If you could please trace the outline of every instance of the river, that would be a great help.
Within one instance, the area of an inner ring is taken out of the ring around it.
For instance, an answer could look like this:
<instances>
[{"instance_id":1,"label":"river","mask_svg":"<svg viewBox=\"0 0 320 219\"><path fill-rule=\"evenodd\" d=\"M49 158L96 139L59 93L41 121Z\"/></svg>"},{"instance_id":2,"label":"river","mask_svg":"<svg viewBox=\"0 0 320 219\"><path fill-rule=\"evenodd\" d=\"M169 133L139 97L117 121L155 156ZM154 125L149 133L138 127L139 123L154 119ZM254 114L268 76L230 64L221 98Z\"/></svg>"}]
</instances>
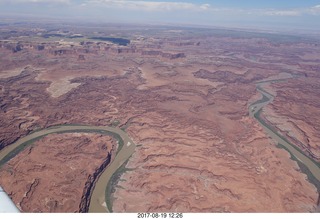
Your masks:
<instances>
[{"instance_id":1,"label":"river","mask_svg":"<svg viewBox=\"0 0 320 219\"><path fill-rule=\"evenodd\" d=\"M89 212L108 212L108 209L106 205L106 190L108 183L112 176L122 164L124 164L134 152L136 146L134 143L124 131L118 128L103 126L96 126L74 125L62 125L58 126L55 126L40 130L21 138L12 144L6 147L0 151L0 166L6 162L13 157L22 150L24 146L31 143L36 140L49 134L57 133L70 132L98 132L103 134L112 135L119 135L123 142L123 146L117 151L116 155L113 160L105 169L101 174L96 182L90 199Z\"/></svg>"},{"instance_id":2,"label":"river","mask_svg":"<svg viewBox=\"0 0 320 219\"><path fill-rule=\"evenodd\" d=\"M107 212L112 211L110 204L111 200L109 199L112 197L107 197L107 186L115 173L130 157L134 153L136 145L133 142L125 132L119 128L103 126L68 125L60 125L37 131L19 139L14 143L6 147L0 151L0 166L2 165L22 150L23 146L25 146L40 138L52 133L73 132L101 132L105 134L120 136L123 142L122 146L116 154L113 161L109 164L101 174L96 182L90 199L89 212ZM249 115L257 120L263 128L273 139L284 147L297 159L306 166L315 178L320 182L320 169L316 162L311 159L298 150L297 147L291 144L282 136L276 132L274 128L264 122L260 117L260 113L263 107L273 101L274 97L264 89L264 85L266 85L278 81L276 80L268 80L257 83L257 91L262 94L263 98L257 101L249 106Z\"/></svg>"},{"instance_id":3,"label":"river","mask_svg":"<svg viewBox=\"0 0 320 219\"><path fill-rule=\"evenodd\" d=\"M320 182L320 171L319 164L315 161L310 158L300 151L297 146L292 145L286 138L278 133L275 128L266 123L261 119L260 115L262 108L274 100L274 96L269 93L265 90L265 85L272 83L282 81L286 79L282 79L280 80L268 80L257 83L257 91L262 94L263 98L257 101L249 106L249 114L251 117L256 119L263 128L268 135L272 137L279 145L283 146L287 150L297 159L306 166L314 177ZM293 77L289 77L288 79Z\"/></svg>"}]
</instances>

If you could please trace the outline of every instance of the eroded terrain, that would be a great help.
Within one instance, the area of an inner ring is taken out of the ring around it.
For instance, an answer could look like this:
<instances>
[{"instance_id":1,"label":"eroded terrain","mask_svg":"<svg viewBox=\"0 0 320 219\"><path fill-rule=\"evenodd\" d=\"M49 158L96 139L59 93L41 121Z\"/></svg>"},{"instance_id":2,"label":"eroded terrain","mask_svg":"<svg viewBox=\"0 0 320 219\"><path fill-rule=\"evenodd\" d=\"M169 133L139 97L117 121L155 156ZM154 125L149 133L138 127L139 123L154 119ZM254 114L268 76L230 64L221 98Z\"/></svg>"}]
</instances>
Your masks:
<instances>
[{"instance_id":1,"label":"eroded terrain","mask_svg":"<svg viewBox=\"0 0 320 219\"><path fill-rule=\"evenodd\" d=\"M306 152L310 157L319 162L320 160L320 128L319 124L320 112L318 109L320 108L319 96L320 92L320 78L311 78L307 77L302 79L290 80L284 83L278 84L273 84L273 89L277 92L277 97L272 105L266 110L267 120L276 125L277 128L293 142Z\"/></svg>"},{"instance_id":2,"label":"eroded terrain","mask_svg":"<svg viewBox=\"0 0 320 219\"><path fill-rule=\"evenodd\" d=\"M248 116L248 105L261 97L256 90L256 82L288 73L297 77L280 83L270 85L276 96L275 101L263 111L266 119L283 131L298 146L309 152L315 160L319 160L319 133L317 120L320 109L317 105L319 77L314 58L320 55L319 46L310 41L298 41L271 37L267 34L253 34L241 37L234 33L205 30L198 31L185 29L175 33L168 28L149 33L138 30L129 32L131 41L126 47L109 42L86 39L66 39L65 36L34 39L26 36L18 39L13 36L0 40L0 68L1 121L0 144L4 147L32 131L60 124L85 124L105 126L114 125L124 128L135 143L139 145L127 164L127 169L115 183L112 195L113 212L311 212L316 210L319 195L316 187L310 182L295 161L291 160L288 152L276 147L276 143L264 132L255 119ZM34 147L29 155L27 149L9 161L8 165L17 165L24 154L27 164L33 153L38 154L36 162L44 162L43 172L50 165L45 162L54 152L44 155ZM10 194L17 205L21 202L22 189L7 183L1 185ZM17 182L26 180L23 175L30 165L20 165L10 176ZM42 209L30 199L24 199L24 211L47 211L48 207ZM86 164L79 163L79 170L84 168L88 173L98 167L92 160L97 159L85 156L92 165L88 171ZM74 207L62 208L56 211L76 211ZM47 183L46 189L51 189L57 196L59 192ZM80 153L76 147L72 146L70 153ZM71 200L76 203L80 202L79 195ZM75 191L72 185L63 191ZM1 167L2 174L9 174L5 168ZM56 141L55 135L50 136L51 141ZM38 148L45 143L40 140ZM34 192L34 198L41 195ZM77 187L78 193L84 188ZM61 201L57 201L57 206L61 206ZM92 153L98 156L99 150ZM60 177L69 176L67 172ZM313 57L306 56L312 52Z\"/></svg>"},{"instance_id":3,"label":"eroded terrain","mask_svg":"<svg viewBox=\"0 0 320 219\"><path fill-rule=\"evenodd\" d=\"M21 211L26 212L81 212L85 210L89 198L90 186L93 181L94 175L104 163L109 163L111 158L111 150L115 147L115 143L111 137L98 134L76 133L66 133L64 134L51 134L37 141L20 153L1 168L0 175L0 182L10 195Z\"/></svg>"}]
</instances>

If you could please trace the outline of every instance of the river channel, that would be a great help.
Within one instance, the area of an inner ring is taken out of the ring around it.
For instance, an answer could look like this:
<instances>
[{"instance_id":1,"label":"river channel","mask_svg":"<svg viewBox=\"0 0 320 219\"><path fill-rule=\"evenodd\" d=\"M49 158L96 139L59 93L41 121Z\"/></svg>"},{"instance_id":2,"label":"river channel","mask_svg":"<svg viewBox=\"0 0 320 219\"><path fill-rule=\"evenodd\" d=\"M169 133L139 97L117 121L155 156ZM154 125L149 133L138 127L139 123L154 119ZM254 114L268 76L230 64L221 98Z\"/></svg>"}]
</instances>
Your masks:
<instances>
[{"instance_id":1,"label":"river channel","mask_svg":"<svg viewBox=\"0 0 320 219\"><path fill-rule=\"evenodd\" d=\"M103 134L120 136L122 140L121 146L119 142L119 148L113 160L105 169L101 174L96 182L93 190L91 196L89 208L89 212L108 212L113 209L107 204L110 200L111 197L107 197L107 186L115 173L130 157L134 153L136 145L133 142L125 132L119 128L103 126L68 125L60 125L37 131L19 139L14 143L6 147L0 151L0 166L9 160L22 150L23 147L32 143L32 142L49 134L55 133L72 132L98 132ZM262 94L262 98L249 106L249 115L257 120L269 136L270 136L287 150L298 160L306 166L316 180L320 181L320 171L319 164L305 155L295 146L290 143L282 136L274 128L267 124L260 118L260 114L263 107L273 101L274 96L269 93L265 90L264 86L274 82L281 81L279 80L268 80L257 83L257 91Z\"/></svg>"},{"instance_id":2,"label":"river channel","mask_svg":"<svg viewBox=\"0 0 320 219\"><path fill-rule=\"evenodd\" d=\"M307 156L296 146L288 142L286 138L277 132L275 128L271 126L261 119L260 115L262 108L274 100L274 96L269 93L265 90L265 85L278 82L285 80L284 78L280 80L272 80L262 81L256 84L257 88L257 91L261 93L262 98L249 106L249 113L250 117L255 118L263 128L268 135L280 145L286 149L293 156L300 162L305 165L316 180L320 181L320 168L318 163ZM317 184L316 186L319 190ZM318 184L320 183L315 183Z\"/></svg>"},{"instance_id":3,"label":"river channel","mask_svg":"<svg viewBox=\"0 0 320 219\"><path fill-rule=\"evenodd\" d=\"M108 183L112 176L122 164L124 164L134 152L136 146L126 133L122 130L118 128L103 126L96 126L74 125L60 125L37 131L26 136L21 138L14 143L6 147L0 151L0 166L9 160L22 150L23 147L31 143L36 140L41 138L49 134L57 133L70 132L96 132L113 136L117 135L122 139L121 146L119 143L119 149L116 154L113 160L105 169L101 174L96 182L91 196L89 208L89 212L108 212L107 204L106 190Z\"/></svg>"}]
</instances>

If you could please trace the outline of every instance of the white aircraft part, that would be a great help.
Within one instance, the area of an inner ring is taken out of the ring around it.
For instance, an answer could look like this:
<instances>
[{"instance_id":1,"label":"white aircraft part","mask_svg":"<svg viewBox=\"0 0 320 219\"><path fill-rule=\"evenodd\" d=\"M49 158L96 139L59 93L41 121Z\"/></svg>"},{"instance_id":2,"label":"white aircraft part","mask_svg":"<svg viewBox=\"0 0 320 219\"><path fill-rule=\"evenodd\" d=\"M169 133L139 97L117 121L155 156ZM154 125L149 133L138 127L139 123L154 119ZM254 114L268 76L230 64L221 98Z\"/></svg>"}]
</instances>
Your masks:
<instances>
[{"instance_id":1,"label":"white aircraft part","mask_svg":"<svg viewBox=\"0 0 320 219\"><path fill-rule=\"evenodd\" d=\"M0 213L20 213L19 209L16 206L7 194L2 188L0 185Z\"/></svg>"}]
</instances>

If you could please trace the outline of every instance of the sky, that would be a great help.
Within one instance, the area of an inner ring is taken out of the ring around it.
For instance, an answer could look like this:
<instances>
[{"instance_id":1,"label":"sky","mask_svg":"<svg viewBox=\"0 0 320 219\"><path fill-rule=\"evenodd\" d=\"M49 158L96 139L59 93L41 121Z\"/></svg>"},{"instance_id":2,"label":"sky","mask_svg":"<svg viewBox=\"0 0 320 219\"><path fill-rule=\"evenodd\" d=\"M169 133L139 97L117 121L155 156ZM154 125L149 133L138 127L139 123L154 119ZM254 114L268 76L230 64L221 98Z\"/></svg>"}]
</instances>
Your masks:
<instances>
[{"instance_id":1,"label":"sky","mask_svg":"<svg viewBox=\"0 0 320 219\"><path fill-rule=\"evenodd\" d=\"M171 1L165 0L0 0L0 16L24 16L41 18L42 17L66 20L93 21L107 23L172 24L211 26L220 27L256 28L267 29L279 29L320 31L320 0L197 0L175 0Z\"/></svg>"}]
</instances>

